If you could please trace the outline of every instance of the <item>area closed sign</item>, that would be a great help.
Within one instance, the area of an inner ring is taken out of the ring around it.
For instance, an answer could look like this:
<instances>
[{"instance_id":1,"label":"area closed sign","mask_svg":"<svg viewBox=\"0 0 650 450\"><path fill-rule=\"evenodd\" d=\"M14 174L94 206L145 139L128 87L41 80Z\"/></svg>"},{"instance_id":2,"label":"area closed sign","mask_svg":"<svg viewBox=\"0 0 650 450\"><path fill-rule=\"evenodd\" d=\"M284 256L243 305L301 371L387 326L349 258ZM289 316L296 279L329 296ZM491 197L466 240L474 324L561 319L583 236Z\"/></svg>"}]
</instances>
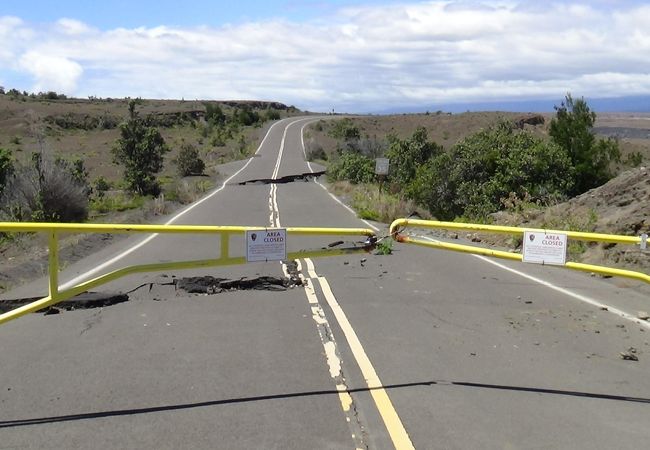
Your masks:
<instances>
[{"instance_id":1,"label":"area closed sign","mask_svg":"<svg viewBox=\"0 0 650 450\"><path fill-rule=\"evenodd\" d=\"M565 265L566 261L567 245L567 235L560 233L553 233L526 231L524 232L523 253L523 261L529 263L559 265Z\"/></svg>"},{"instance_id":2,"label":"area closed sign","mask_svg":"<svg viewBox=\"0 0 650 450\"><path fill-rule=\"evenodd\" d=\"M279 228L279 229L246 230L246 248L247 262L272 261L279 261L286 260L287 253L286 250L286 229Z\"/></svg>"}]
</instances>

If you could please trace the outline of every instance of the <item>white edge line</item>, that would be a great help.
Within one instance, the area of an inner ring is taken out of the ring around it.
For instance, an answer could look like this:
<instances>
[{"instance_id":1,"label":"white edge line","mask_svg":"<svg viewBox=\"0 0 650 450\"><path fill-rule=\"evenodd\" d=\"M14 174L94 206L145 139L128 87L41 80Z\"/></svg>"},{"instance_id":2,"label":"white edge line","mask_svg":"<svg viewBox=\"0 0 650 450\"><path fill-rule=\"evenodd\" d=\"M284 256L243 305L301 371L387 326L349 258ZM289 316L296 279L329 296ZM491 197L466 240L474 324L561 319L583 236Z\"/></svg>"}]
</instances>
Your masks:
<instances>
[{"instance_id":1,"label":"white edge line","mask_svg":"<svg viewBox=\"0 0 650 450\"><path fill-rule=\"evenodd\" d=\"M138 243L121 253L88 271L83 273L63 284L59 286L59 289L66 289L79 283L102 270L111 265L145 245L159 235L156 233L147 237ZM238 175L250 164L254 157L250 157L244 166L224 181L221 186L201 199L191 204L163 224L168 226L193 209L214 196L225 188L228 182ZM256 150L255 155L259 153L273 128L289 119L284 119L273 124L268 130L265 136Z\"/></svg>"},{"instance_id":2,"label":"white edge line","mask_svg":"<svg viewBox=\"0 0 650 450\"><path fill-rule=\"evenodd\" d=\"M328 193L328 195L352 214L359 220L360 220L375 231L379 231L379 228L373 225L364 219L359 218L357 213L354 210L344 203L333 194L322 184L318 181L314 180L317 185L318 185ZM304 158L307 163L309 168L312 173L314 172L310 162L307 159L305 146L304 139L304 130L306 126L312 123L323 119L314 119L314 120L306 122L301 128L300 132L301 142Z\"/></svg>"},{"instance_id":3,"label":"white edge line","mask_svg":"<svg viewBox=\"0 0 650 450\"><path fill-rule=\"evenodd\" d=\"M592 298L555 285L549 282L509 267L484 256L473 254L471 255L490 264L539 284L587 304L597 307L604 312L608 312L639 325L650 330L650 322L641 320L635 316L624 311L601 302ZM435 242L436 240L429 237L423 237L424 239Z\"/></svg>"}]
</instances>

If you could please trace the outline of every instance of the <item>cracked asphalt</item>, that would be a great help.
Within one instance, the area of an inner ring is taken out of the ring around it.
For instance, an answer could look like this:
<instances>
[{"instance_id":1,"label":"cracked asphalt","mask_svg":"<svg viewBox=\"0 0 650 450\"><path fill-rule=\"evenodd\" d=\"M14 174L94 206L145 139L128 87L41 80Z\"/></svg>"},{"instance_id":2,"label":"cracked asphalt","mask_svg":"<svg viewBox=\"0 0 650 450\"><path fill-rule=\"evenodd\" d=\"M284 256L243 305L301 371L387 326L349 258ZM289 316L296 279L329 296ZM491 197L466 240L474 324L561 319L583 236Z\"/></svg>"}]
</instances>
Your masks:
<instances>
[{"instance_id":1,"label":"cracked asphalt","mask_svg":"<svg viewBox=\"0 0 650 450\"><path fill-rule=\"evenodd\" d=\"M0 386L0 448L207 448L372 448L409 448L392 433L385 405L377 401L378 389L385 392L413 447L427 449L644 448L650 437L650 329L645 321L624 319L612 311L618 309L633 315L648 310L649 289L624 280L606 280L555 268L490 261L472 256L395 244L392 255L349 255L312 260L312 271L304 259L289 269L289 279L278 262L129 276L98 288L93 308L60 306L60 314L32 314L0 326L3 353ZM305 164L299 134L306 120L290 119L273 126L255 159L225 166L221 172L234 175L221 191L177 219L174 224L269 225L269 184L276 167L277 173L276 213L284 226L367 227L313 181L311 173L323 169ZM124 265L215 257L219 253L220 237L160 235L105 270ZM142 241L140 235L124 239L65 269L60 278L63 284ZM381 385L371 387L356 345L350 343L349 330L339 319L343 311ZM325 248L336 239L301 236L288 241L289 250ZM44 279L9 292L7 298L37 297L48 285ZM191 293L179 288L179 280L193 280L202 290ZM243 239L231 238L230 252L244 254ZM110 305L96 302L127 293L129 300ZM281 162L276 166L283 136L285 141ZM307 280L305 284L286 282L294 277ZM246 283L271 289L245 289ZM337 303L329 301L328 286ZM638 357L624 360L622 353Z\"/></svg>"}]
</instances>

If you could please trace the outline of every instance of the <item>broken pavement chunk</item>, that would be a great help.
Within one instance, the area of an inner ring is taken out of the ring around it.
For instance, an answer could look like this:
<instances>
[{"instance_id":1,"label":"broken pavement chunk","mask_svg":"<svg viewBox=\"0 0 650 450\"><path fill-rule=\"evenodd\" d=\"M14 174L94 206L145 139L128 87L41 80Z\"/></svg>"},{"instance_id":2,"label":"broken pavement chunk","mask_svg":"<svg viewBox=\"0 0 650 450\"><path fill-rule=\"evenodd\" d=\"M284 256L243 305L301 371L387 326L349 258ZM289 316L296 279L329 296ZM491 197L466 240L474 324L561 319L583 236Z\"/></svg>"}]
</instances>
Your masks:
<instances>
[{"instance_id":1,"label":"broken pavement chunk","mask_svg":"<svg viewBox=\"0 0 650 450\"><path fill-rule=\"evenodd\" d=\"M271 276L262 276L254 278L244 278L233 280L208 276L192 277L180 278L175 280L176 288L189 293L215 294L230 290L286 290L287 288L302 284L302 281L298 278L275 277Z\"/></svg>"},{"instance_id":2,"label":"broken pavement chunk","mask_svg":"<svg viewBox=\"0 0 650 450\"><path fill-rule=\"evenodd\" d=\"M620 355L623 360L638 361L637 350L636 348L632 347L630 347L627 351L621 352L620 351Z\"/></svg>"}]
</instances>

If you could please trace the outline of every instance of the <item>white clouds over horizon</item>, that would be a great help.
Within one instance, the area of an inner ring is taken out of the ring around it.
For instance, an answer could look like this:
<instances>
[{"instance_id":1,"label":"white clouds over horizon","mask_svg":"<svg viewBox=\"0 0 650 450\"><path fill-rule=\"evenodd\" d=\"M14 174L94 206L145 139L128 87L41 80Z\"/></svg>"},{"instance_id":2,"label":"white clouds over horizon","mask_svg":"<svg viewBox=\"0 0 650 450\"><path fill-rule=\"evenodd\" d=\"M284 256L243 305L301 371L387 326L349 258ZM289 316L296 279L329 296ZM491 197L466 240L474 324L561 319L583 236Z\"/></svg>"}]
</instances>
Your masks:
<instances>
[{"instance_id":1,"label":"white clouds over horizon","mask_svg":"<svg viewBox=\"0 0 650 450\"><path fill-rule=\"evenodd\" d=\"M271 99L313 110L373 111L402 105L423 106L447 103L560 98L568 91L590 97L611 97L650 94L650 6L614 3L607 8L571 3L546 3L543 8L524 1L493 2L436 1L341 9L335 16L302 22L278 19L215 27L176 28L162 25L148 28L98 30L70 17L38 27L14 17L0 17L0 69L25 82L21 89L38 91L53 90L76 96L225 99Z\"/></svg>"}]
</instances>

